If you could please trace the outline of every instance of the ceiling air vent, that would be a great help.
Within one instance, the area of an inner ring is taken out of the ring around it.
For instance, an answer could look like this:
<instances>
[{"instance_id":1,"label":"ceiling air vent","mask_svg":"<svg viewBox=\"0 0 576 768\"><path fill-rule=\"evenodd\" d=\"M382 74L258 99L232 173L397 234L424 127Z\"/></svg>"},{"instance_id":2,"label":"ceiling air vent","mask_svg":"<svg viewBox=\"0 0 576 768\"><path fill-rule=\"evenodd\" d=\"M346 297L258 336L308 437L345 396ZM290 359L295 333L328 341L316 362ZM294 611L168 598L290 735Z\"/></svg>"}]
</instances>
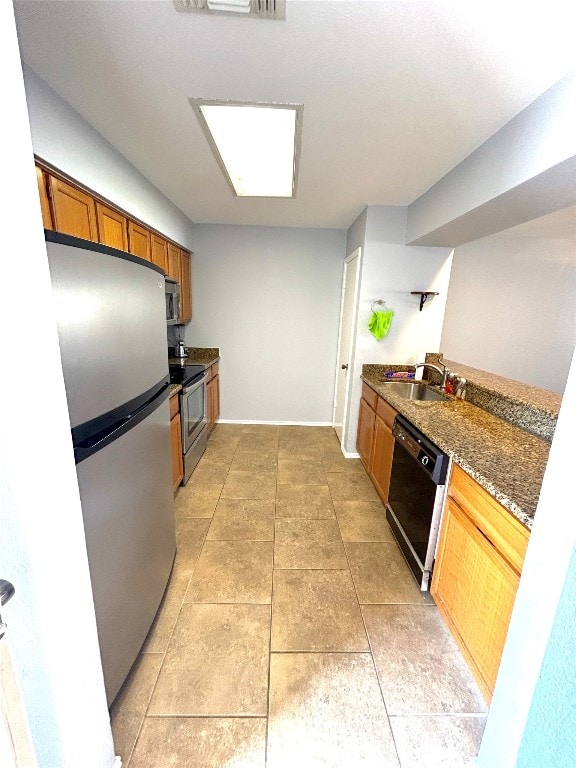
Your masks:
<instances>
[{"instance_id":1,"label":"ceiling air vent","mask_svg":"<svg viewBox=\"0 0 576 768\"><path fill-rule=\"evenodd\" d=\"M194 12L214 15L218 14L232 15L242 17L254 17L272 19L285 19L285 0L174 0L174 6L178 12Z\"/></svg>"}]
</instances>

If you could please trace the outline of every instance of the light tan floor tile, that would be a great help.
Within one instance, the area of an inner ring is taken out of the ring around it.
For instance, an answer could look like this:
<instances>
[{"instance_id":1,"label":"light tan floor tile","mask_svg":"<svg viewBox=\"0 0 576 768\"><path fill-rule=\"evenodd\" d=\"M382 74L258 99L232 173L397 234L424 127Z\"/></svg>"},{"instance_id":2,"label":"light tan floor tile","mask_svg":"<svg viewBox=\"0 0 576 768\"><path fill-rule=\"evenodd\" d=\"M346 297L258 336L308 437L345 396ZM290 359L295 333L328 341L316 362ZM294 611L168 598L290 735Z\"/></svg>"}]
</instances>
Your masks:
<instances>
[{"instance_id":1,"label":"light tan floor tile","mask_svg":"<svg viewBox=\"0 0 576 768\"><path fill-rule=\"evenodd\" d=\"M454 641L434 605L383 605L379 606L364 606L362 610L386 706L389 714L435 714L456 713L479 714L486 712L486 705L475 682Z\"/></svg>"},{"instance_id":2,"label":"light tan floor tile","mask_svg":"<svg viewBox=\"0 0 576 768\"><path fill-rule=\"evenodd\" d=\"M211 523L211 519L203 518L181 517L176 519L176 542L179 567L192 571L201 551L205 539Z\"/></svg>"},{"instance_id":3,"label":"light tan floor tile","mask_svg":"<svg viewBox=\"0 0 576 768\"><path fill-rule=\"evenodd\" d=\"M253 452L259 451L265 453L277 451L278 445L278 437L272 434L245 433L241 437L237 446L237 453L244 452L255 453Z\"/></svg>"},{"instance_id":4,"label":"light tan floor tile","mask_svg":"<svg viewBox=\"0 0 576 768\"><path fill-rule=\"evenodd\" d=\"M391 716L390 721L402 768L420 768L424 766L443 768L473 768L483 734L485 723L485 717L431 716L409 717Z\"/></svg>"},{"instance_id":5,"label":"light tan floor tile","mask_svg":"<svg viewBox=\"0 0 576 768\"><path fill-rule=\"evenodd\" d=\"M269 651L270 607L261 605L188 605L183 606L176 626L149 706L148 715L240 715L265 716L267 712L267 698Z\"/></svg>"},{"instance_id":6,"label":"light tan floor tile","mask_svg":"<svg viewBox=\"0 0 576 768\"><path fill-rule=\"evenodd\" d=\"M180 611L191 577L191 571L180 566L178 556L177 556L165 594L143 647L142 651L150 653L165 653Z\"/></svg>"},{"instance_id":7,"label":"light tan floor tile","mask_svg":"<svg viewBox=\"0 0 576 768\"><path fill-rule=\"evenodd\" d=\"M202 457L209 461L218 461L231 463L237 448L238 440L223 440L213 443L209 442L204 454Z\"/></svg>"},{"instance_id":8,"label":"light tan floor tile","mask_svg":"<svg viewBox=\"0 0 576 768\"><path fill-rule=\"evenodd\" d=\"M222 499L218 504L207 536L207 540L239 540L272 541L274 537L275 505L274 500L234 499Z\"/></svg>"},{"instance_id":9,"label":"light tan floor tile","mask_svg":"<svg viewBox=\"0 0 576 768\"><path fill-rule=\"evenodd\" d=\"M220 484L225 482L230 468L231 460L225 459L214 460L207 458L203 458L197 465L193 472L189 481L195 484Z\"/></svg>"},{"instance_id":10,"label":"light tan floor tile","mask_svg":"<svg viewBox=\"0 0 576 768\"><path fill-rule=\"evenodd\" d=\"M397 544L385 542L360 543L354 542L345 542L352 576L361 604L382 603L432 603L429 593L422 593Z\"/></svg>"},{"instance_id":11,"label":"light tan floor tile","mask_svg":"<svg viewBox=\"0 0 576 768\"><path fill-rule=\"evenodd\" d=\"M110 716L115 752L122 757L123 764L127 765L142 724L164 658L163 654L144 653L139 656L110 711Z\"/></svg>"},{"instance_id":12,"label":"light tan floor tile","mask_svg":"<svg viewBox=\"0 0 576 768\"><path fill-rule=\"evenodd\" d=\"M209 440L209 444L219 439L226 438L226 439L239 438L244 430L246 425L242 424L233 424L220 422L213 427Z\"/></svg>"},{"instance_id":13,"label":"light tan floor tile","mask_svg":"<svg viewBox=\"0 0 576 768\"><path fill-rule=\"evenodd\" d=\"M278 425L268 424L244 424L242 427L242 435L264 436L277 438L279 433L280 428Z\"/></svg>"},{"instance_id":14,"label":"light tan floor tile","mask_svg":"<svg viewBox=\"0 0 576 768\"><path fill-rule=\"evenodd\" d=\"M276 511L276 517L302 518L317 519L336 518L329 490L327 485L287 484L277 486Z\"/></svg>"},{"instance_id":15,"label":"light tan floor tile","mask_svg":"<svg viewBox=\"0 0 576 768\"><path fill-rule=\"evenodd\" d=\"M313 520L307 519L277 518L275 528L274 567L280 569L348 569L348 563L337 523L331 519L321 519Z\"/></svg>"},{"instance_id":16,"label":"light tan floor tile","mask_svg":"<svg viewBox=\"0 0 576 768\"><path fill-rule=\"evenodd\" d=\"M172 766L180 768L265 768L266 718L147 718L131 762L128 768L166 768Z\"/></svg>"},{"instance_id":17,"label":"light tan floor tile","mask_svg":"<svg viewBox=\"0 0 576 768\"><path fill-rule=\"evenodd\" d=\"M371 482L365 472L338 473L328 472L326 474L328 484L333 501L344 501L348 500L363 501L371 501L378 502L379 498Z\"/></svg>"},{"instance_id":18,"label":"light tan floor tile","mask_svg":"<svg viewBox=\"0 0 576 768\"><path fill-rule=\"evenodd\" d=\"M238 451L233 460L231 466L232 470L259 472L275 472L277 469L277 451L264 452L260 451Z\"/></svg>"},{"instance_id":19,"label":"light tan floor tile","mask_svg":"<svg viewBox=\"0 0 576 768\"><path fill-rule=\"evenodd\" d=\"M270 699L267 763L268 768L357 768L399 768L395 747L370 655L366 654L272 654L271 664Z\"/></svg>"},{"instance_id":20,"label":"light tan floor tile","mask_svg":"<svg viewBox=\"0 0 576 768\"><path fill-rule=\"evenodd\" d=\"M190 480L186 486L180 488L175 498L175 516L207 518L211 518L221 493L223 487L223 483L217 484L200 484L194 481Z\"/></svg>"},{"instance_id":21,"label":"light tan floor tile","mask_svg":"<svg viewBox=\"0 0 576 768\"><path fill-rule=\"evenodd\" d=\"M379 502L347 501L333 502L343 541L368 542L394 542L394 537L386 518L384 505Z\"/></svg>"},{"instance_id":22,"label":"light tan floor tile","mask_svg":"<svg viewBox=\"0 0 576 768\"><path fill-rule=\"evenodd\" d=\"M187 602L212 603L271 603L273 556L273 543L264 541L206 541L197 563L185 598Z\"/></svg>"},{"instance_id":23,"label":"light tan floor tile","mask_svg":"<svg viewBox=\"0 0 576 768\"><path fill-rule=\"evenodd\" d=\"M230 470L222 492L221 498L260 499L274 499L276 492L276 473L269 472L265 473L261 472Z\"/></svg>"},{"instance_id":24,"label":"light tan floor tile","mask_svg":"<svg viewBox=\"0 0 576 768\"><path fill-rule=\"evenodd\" d=\"M314 444L288 443L280 443L278 449L278 460L297 460L304 463L309 462L320 463L321 459L318 447Z\"/></svg>"},{"instance_id":25,"label":"light tan floor tile","mask_svg":"<svg viewBox=\"0 0 576 768\"><path fill-rule=\"evenodd\" d=\"M321 463L316 464L312 462L304 462L296 460L290 460L280 459L278 462L278 484L297 484L320 485L326 485L326 474Z\"/></svg>"},{"instance_id":26,"label":"light tan floor tile","mask_svg":"<svg viewBox=\"0 0 576 768\"><path fill-rule=\"evenodd\" d=\"M279 651L367 651L369 648L360 610L350 575L346 570L276 570L274 574L273 609L272 614L272 650Z\"/></svg>"},{"instance_id":27,"label":"light tan floor tile","mask_svg":"<svg viewBox=\"0 0 576 768\"><path fill-rule=\"evenodd\" d=\"M357 473L364 474L365 470L360 460L352 458L346 458L338 451L323 451L320 448L322 462L325 472L336 473Z\"/></svg>"}]
</instances>

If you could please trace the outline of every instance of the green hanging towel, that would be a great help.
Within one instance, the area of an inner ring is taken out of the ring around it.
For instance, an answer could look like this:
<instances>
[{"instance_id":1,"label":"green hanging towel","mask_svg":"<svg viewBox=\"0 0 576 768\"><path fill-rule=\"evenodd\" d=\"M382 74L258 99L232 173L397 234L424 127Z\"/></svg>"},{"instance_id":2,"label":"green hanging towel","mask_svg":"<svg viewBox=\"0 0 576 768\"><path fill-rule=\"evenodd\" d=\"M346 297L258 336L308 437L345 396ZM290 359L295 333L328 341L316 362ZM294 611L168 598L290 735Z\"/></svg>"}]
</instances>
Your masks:
<instances>
[{"instance_id":1,"label":"green hanging towel","mask_svg":"<svg viewBox=\"0 0 576 768\"><path fill-rule=\"evenodd\" d=\"M384 311L374 311L368 323L368 327L374 337L378 340L382 338L388 333L394 313L393 310L388 310Z\"/></svg>"}]
</instances>

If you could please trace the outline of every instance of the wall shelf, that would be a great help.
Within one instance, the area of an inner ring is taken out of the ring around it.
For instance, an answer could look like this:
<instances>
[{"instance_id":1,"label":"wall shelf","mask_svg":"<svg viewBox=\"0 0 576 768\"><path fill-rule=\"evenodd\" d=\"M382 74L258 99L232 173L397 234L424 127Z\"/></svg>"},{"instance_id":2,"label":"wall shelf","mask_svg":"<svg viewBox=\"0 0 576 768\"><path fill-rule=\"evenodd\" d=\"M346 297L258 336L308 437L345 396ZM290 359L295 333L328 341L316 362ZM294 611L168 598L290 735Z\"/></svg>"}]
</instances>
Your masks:
<instances>
[{"instance_id":1,"label":"wall shelf","mask_svg":"<svg viewBox=\"0 0 576 768\"><path fill-rule=\"evenodd\" d=\"M436 296L440 294L438 292L428 291L412 291L410 295L420 295L420 300L419 311L422 311L424 305L427 300L429 296Z\"/></svg>"}]
</instances>

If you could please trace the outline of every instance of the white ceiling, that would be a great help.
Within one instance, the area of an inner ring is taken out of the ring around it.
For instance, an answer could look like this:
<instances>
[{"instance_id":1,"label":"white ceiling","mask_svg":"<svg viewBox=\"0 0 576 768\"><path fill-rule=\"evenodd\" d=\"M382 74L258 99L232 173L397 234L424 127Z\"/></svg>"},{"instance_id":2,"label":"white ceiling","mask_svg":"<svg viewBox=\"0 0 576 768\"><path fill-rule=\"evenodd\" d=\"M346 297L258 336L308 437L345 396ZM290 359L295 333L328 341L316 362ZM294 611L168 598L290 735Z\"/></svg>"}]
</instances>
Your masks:
<instances>
[{"instance_id":1,"label":"white ceiling","mask_svg":"<svg viewBox=\"0 0 576 768\"><path fill-rule=\"evenodd\" d=\"M23 59L193 221L284 226L347 228L366 204L408 205L508 121L576 65L573 31L574 3L563 0L528 3L509 0L287 0L286 21L177 13L171 0L15 0L15 9ZM232 195L189 104L188 97L304 103L303 134L297 199L291 200L238 199Z\"/></svg>"}]
</instances>

